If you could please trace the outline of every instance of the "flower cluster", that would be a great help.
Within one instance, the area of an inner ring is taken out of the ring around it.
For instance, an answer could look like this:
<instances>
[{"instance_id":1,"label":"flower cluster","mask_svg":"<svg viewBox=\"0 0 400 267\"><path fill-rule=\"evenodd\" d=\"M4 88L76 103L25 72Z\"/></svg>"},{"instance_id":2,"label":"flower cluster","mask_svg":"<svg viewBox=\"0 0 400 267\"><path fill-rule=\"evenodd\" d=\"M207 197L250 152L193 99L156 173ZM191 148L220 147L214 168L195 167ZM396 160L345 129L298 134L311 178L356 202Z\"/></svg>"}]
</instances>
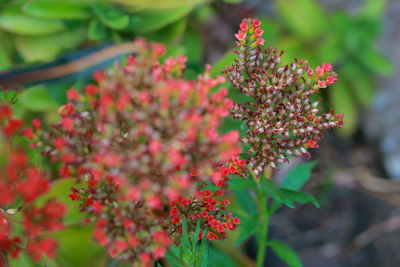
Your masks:
<instances>
[{"instance_id":1,"label":"flower cluster","mask_svg":"<svg viewBox=\"0 0 400 267\"><path fill-rule=\"evenodd\" d=\"M35 167L30 165L26 151L21 147L13 147L14 138L20 136L33 134L32 128L25 128L22 121L12 117L12 110L8 104L0 101L0 190L2 193L0 197L0 251L2 255L0 259L0 266L8 266L8 253L12 258L17 258L21 250L25 250L32 258L36 262L40 261L43 255L52 258L55 256L57 245L55 240L41 235L42 232L46 232L58 230L63 228L62 222L62 218L66 210L65 206L61 203L51 199L46 201L43 206L38 206L34 201L40 196L50 189L50 185L46 176ZM18 230L17 224L21 224L23 231Z\"/></svg>"},{"instance_id":2,"label":"flower cluster","mask_svg":"<svg viewBox=\"0 0 400 267\"><path fill-rule=\"evenodd\" d=\"M107 246L111 256L131 260L146 266L163 255L170 242L167 233L169 218L168 208L170 202L191 198L200 188L202 184L212 183L221 187L225 184L218 168L239 154L239 133L234 131L221 135L216 131L222 119L230 114L233 103L227 96L227 89L215 89L225 81L221 75L215 79L210 77L210 68L196 80L184 81L182 73L185 67L186 58L181 56L175 59L169 58L161 65L158 60L165 50L161 44L150 44L139 38L135 43L139 52L136 57L129 57L127 61L104 71L97 71L93 78L98 83L86 85L80 94L77 89L71 89L68 93L69 103L60 109L61 121L52 126L50 132L39 130L34 138L36 145L43 147L43 154L62 164L60 171L61 176L75 176L85 185L81 188L72 190L71 199L81 201L81 209L93 213L98 220L94 236L100 243Z\"/></svg>"},{"instance_id":3,"label":"flower cluster","mask_svg":"<svg viewBox=\"0 0 400 267\"><path fill-rule=\"evenodd\" d=\"M263 30L259 30L260 22L255 19L244 19L240 25L240 31L236 36L240 41L238 48L235 52L238 57L233 64L224 70L226 77L235 88L250 98L250 101L243 103L236 103L232 109L232 114L235 119L245 121L247 128L247 137L242 140L249 145L247 164L252 167L256 175L261 174L267 165L276 168L276 164L288 161L291 156L301 156L310 157L307 148L317 147L317 142L322 136L321 130L336 127L343 127L343 115L334 114L333 109L325 114L319 104L321 100L316 98L319 89L337 81L337 75L333 73L331 65L325 63L314 70L304 61L295 59L293 63L283 66L280 62L283 52L278 53L276 49L262 49L262 41L255 41L255 37L261 38Z\"/></svg>"},{"instance_id":4,"label":"flower cluster","mask_svg":"<svg viewBox=\"0 0 400 267\"><path fill-rule=\"evenodd\" d=\"M189 232L194 232L198 222L200 225L200 229L208 231L206 236L208 240L219 239L225 239L227 230L234 230L240 222L238 217L233 218L232 214L227 211L230 201L221 197L228 191L230 174L240 175L244 175L246 171L244 166L245 162L237 157L233 157L227 166L224 165L219 168L219 172L214 175L213 180L214 186L210 186L204 185L202 189L197 192L190 198L179 197L176 201L170 201L170 217L172 224L169 228L169 232L171 233L175 240L179 240L182 233L182 222L184 217L187 220ZM202 240L204 232L200 232L198 238Z\"/></svg>"}]
</instances>

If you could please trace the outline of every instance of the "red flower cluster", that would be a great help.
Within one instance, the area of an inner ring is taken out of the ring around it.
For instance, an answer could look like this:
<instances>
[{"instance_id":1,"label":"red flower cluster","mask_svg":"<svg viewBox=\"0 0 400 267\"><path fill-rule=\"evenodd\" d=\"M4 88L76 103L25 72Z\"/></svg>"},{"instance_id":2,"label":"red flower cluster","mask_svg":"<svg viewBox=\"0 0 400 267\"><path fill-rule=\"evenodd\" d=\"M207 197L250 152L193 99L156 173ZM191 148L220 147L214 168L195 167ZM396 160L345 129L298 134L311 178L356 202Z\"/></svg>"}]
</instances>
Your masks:
<instances>
[{"instance_id":1,"label":"red flower cluster","mask_svg":"<svg viewBox=\"0 0 400 267\"><path fill-rule=\"evenodd\" d=\"M8 252L13 258L17 258L21 250L25 250L33 259L36 262L40 261L43 255L54 258L57 246L54 240L41 236L42 232L54 231L62 228L62 217L66 210L63 204L53 200L49 200L41 207L36 206L35 201L38 197L48 191L50 187L47 177L36 168L30 165L28 161L28 156L23 148L13 146L13 138L18 136L25 135L31 136L26 133L33 133L31 128L24 128L22 121L12 117L12 111L7 103L0 102L0 190L2 193L0 197L0 249L1 253ZM7 266L8 259L7 255L0 257L0 266ZM23 230L16 234L16 224L21 224Z\"/></svg>"},{"instance_id":2,"label":"red flower cluster","mask_svg":"<svg viewBox=\"0 0 400 267\"><path fill-rule=\"evenodd\" d=\"M97 85L91 84L82 88L83 94L72 88L68 93L69 103L60 109L61 121L53 126L50 132L41 132L37 144L44 147L43 154L50 157L52 161L62 163L61 176L75 176L88 185L79 189L74 189L70 195L71 199L81 201L81 208L92 213L101 220L96 229L95 236L100 243L107 246L112 256L138 262L140 258L145 267L147 263L142 259L162 257L169 242L165 237L160 243L154 235L156 232L164 233L168 227L168 207L170 201L179 201L179 197L190 199L202 184L212 182L218 186L223 186L225 180L216 168L240 153L238 131L233 131L220 136L217 131L222 119L228 115L233 103L227 96L227 89L214 90L225 80L222 76L215 79L210 77L210 68L195 80L188 81L183 79L186 57L168 58L163 65L157 61L164 51L163 45L149 44L140 38L135 44L139 51L138 56L102 72L96 72ZM126 244L126 237L131 238L136 246Z\"/></svg>"},{"instance_id":3,"label":"red flower cluster","mask_svg":"<svg viewBox=\"0 0 400 267\"><path fill-rule=\"evenodd\" d=\"M198 191L195 196L189 199L183 198L180 197L177 201L170 201L170 214L172 225L168 228L175 240L179 240L182 233L182 218L185 217L187 221L189 232L194 232L199 220L200 223L200 227L203 231L199 233L199 239L203 238L204 230L207 230L207 237L210 241L214 239L226 239L226 230L234 230L240 222L237 217L233 218L231 213L227 212L226 207L230 204L229 200L218 200L214 198L224 195L225 190L220 188L213 192L208 189L202 191Z\"/></svg>"},{"instance_id":4,"label":"red flower cluster","mask_svg":"<svg viewBox=\"0 0 400 267\"><path fill-rule=\"evenodd\" d=\"M321 130L336 127L342 127L343 121L343 115L334 114L332 110L325 114L319 106L320 100L313 100L319 88L323 88L337 81L336 75L332 71L332 65L324 63L321 67L317 67L315 73L305 61L295 59L292 64L283 66L279 63L283 52L278 53L270 48L263 50L261 46L254 45L254 39L262 35L262 31L257 29L260 23L256 20L244 19L240 25L240 31L236 37L240 40L236 53L238 57L232 66L228 66L225 70L226 77L233 86L242 93L253 99L249 102L235 104L232 110L232 114L234 118L245 122L247 127L247 137L243 141L249 145L247 164L252 167L256 175L261 174L267 165L276 168L276 164L288 161L290 157L302 155L309 158L308 147L317 147L316 143L322 136ZM250 27L252 35L245 34Z\"/></svg>"},{"instance_id":5,"label":"red flower cluster","mask_svg":"<svg viewBox=\"0 0 400 267\"><path fill-rule=\"evenodd\" d=\"M257 19L253 18L250 24L248 19L243 19L240 25L240 28L238 32L235 36L239 41L240 42L237 42L238 47L241 47L242 45L251 46L253 47L256 46L264 45L265 40L261 37L264 31L260 28L261 22Z\"/></svg>"}]
</instances>

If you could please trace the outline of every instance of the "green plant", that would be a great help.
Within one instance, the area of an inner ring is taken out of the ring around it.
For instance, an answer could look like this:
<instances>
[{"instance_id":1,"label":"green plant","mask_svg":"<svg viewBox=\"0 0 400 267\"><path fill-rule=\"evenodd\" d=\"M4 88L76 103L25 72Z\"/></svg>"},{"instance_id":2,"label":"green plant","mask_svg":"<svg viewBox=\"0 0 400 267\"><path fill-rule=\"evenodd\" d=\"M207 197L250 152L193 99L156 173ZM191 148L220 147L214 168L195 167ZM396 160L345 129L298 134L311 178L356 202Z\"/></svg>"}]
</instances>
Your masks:
<instances>
[{"instance_id":1,"label":"green plant","mask_svg":"<svg viewBox=\"0 0 400 267\"><path fill-rule=\"evenodd\" d=\"M332 62L342 82L334 85L333 89L324 94L324 99L328 101L325 105L331 104L337 112L345 114L347 123L339 133L349 136L357 129L359 109L368 108L373 98L375 90L375 78L380 75L390 75L393 71L393 66L388 60L376 47L376 42L382 30L382 20L387 0L366 0L357 13L353 14L338 10L329 12L323 11L315 0L275 0L278 14L278 19L262 19L266 34L266 39L271 45L282 48L286 52L282 57L282 62L289 62L295 57L307 58L312 66L316 66L321 61Z\"/></svg>"}]
</instances>

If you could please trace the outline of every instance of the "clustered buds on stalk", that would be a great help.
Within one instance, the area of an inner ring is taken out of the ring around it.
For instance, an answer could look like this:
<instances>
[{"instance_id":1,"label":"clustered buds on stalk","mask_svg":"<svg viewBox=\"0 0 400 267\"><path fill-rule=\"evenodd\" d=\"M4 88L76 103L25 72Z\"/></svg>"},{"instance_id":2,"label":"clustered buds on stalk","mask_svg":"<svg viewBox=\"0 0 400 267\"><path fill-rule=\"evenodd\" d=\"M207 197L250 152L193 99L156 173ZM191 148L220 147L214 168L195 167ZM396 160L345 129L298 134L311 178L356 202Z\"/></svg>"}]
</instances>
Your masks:
<instances>
[{"instance_id":1,"label":"clustered buds on stalk","mask_svg":"<svg viewBox=\"0 0 400 267\"><path fill-rule=\"evenodd\" d=\"M209 239L225 237L220 225L232 231L237 220L226 214L224 208L229 202L212 199L207 190L201 197L194 194L207 184L212 182L221 191L212 192L213 196L221 195L226 188L226 176L220 174L222 166L239 153L239 133L234 131L221 135L216 131L222 119L228 115L233 103L227 96L227 89L212 90L224 82L224 77L210 78L210 67L195 80L185 81L182 74L187 59L181 56L175 59L169 58L161 65L158 60L165 48L159 44L150 44L139 38L135 43L139 55L102 72L97 71L94 76L95 83L82 88L83 94L72 88L68 93L69 103L60 109L61 120L50 128L49 132L37 130L34 138L37 145L43 147L43 155L49 156L52 162L62 162L60 175L77 177L82 183L82 188L72 188L71 200L81 201L81 209L93 214L97 222L94 235L101 245L107 245L110 256L133 261L138 266L148 266L157 259L164 256L172 237L179 235L181 224L180 216L186 216L188 221L200 218L203 210L212 216L202 226L202 230L218 223L218 231L209 234Z\"/></svg>"},{"instance_id":2,"label":"clustered buds on stalk","mask_svg":"<svg viewBox=\"0 0 400 267\"><path fill-rule=\"evenodd\" d=\"M47 200L42 206L38 206L35 201L40 196L49 190L50 186L46 175L29 163L27 152L21 147L14 146L14 138L26 135L30 136L33 132L31 128L26 128L21 120L12 117L12 111L8 103L0 101L0 215L0 266L9 266L8 257L18 258L20 252L25 250L32 258L36 263L45 255L50 258L54 258L57 248L56 241L48 237L42 236L42 232L48 232L58 230L63 228L62 221L63 216L66 211L65 205L58 201L51 199Z\"/></svg>"},{"instance_id":3,"label":"clustered buds on stalk","mask_svg":"<svg viewBox=\"0 0 400 267\"><path fill-rule=\"evenodd\" d=\"M243 103L235 103L232 112L234 119L245 121L247 128L247 137L242 140L249 145L247 164L252 167L256 175L261 174L266 166L276 167L278 163L287 162L291 156L299 156L310 157L307 148L317 147L317 141L322 137L321 130L343 126L343 115L334 114L333 109L325 114L319 106L321 99L315 99L319 90L337 81L337 76L332 70L332 65L324 63L315 69L315 74L306 61L294 59L293 63L283 66L280 62L283 51L279 53L270 47L265 50L262 46L265 41L261 38L263 31L259 29L261 22L256 19L244 19L240 25L240 30L236 35L238 48L235 52L238 57L231 66L227 66L224 72L229 82L240 92L250 97L250 101Z\"/></svg>"}]
</instances>

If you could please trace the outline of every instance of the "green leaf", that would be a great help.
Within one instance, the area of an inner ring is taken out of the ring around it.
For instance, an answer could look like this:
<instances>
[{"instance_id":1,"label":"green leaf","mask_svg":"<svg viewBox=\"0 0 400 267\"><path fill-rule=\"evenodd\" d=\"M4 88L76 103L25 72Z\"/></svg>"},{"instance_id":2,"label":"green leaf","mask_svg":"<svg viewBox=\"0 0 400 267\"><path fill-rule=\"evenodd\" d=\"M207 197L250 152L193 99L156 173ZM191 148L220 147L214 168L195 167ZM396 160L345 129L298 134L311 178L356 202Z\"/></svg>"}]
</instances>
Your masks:
<instances>
[{"instance_id":1,"label":"green leaf","mask_svg":"<svg viewBox=\"0 0 400 267\"><path fill-rule=\"evenodd\" d=\"M194 250L195 252L197 241L198 243L198 238L200 231L200 220L198 220L196 226L195 232L193 233L191 238L192 246L192 250Z\"/></svg>"},{"instance_id":2,"label":"green leaf","mask_svg":"<svg viewBox=\"0 0 400 267\"><path fill-rule=\"evenodd\" d=\"M247 179L240 176L234 175L230 175L231 179L229 181L229 188L230 190L247 189L256 189L257 187L257 186L253 180L249 178L247 178Z\"/></svg>"},{"instance_id":3,"label":"green leaf","mask_svg":"<svg viewBox=\"0 0 400 267\"><path fill-rule=\"evenodd\" d=\"M32 36L45 35L59 32L65 29L65 26L62 21L50 19L41 19L28 16L21 11L22 3L13 3L1 7L0 14L0 28L4 30L12 33L21 35Z\"/></svg>"},{"instance_id":4,"label":"green leaf","mask_svg":"<svg viewBox=\"0 0 400 267\"><path fill-rule=\"evenodd\" d=\"M117 9L112 5L107 3L96 3L92 5L93 10L98 17L101 22L108 27L109 27L116 30L120 30L128 26L129 22L129 16L124 14L124 13Z\"/></svg>"},{"instance_id":5,"label":"green leaf","mask_svg":"<svg viewBox=\"0 0 400 267\"><path fill-rule=\"evenodd\" d=\"M144 9L145 8L149 10L162 10L172 12L174 12L174 9L184 6L190 6L192 7L201 4L206 3L211 1L209 0L167 0L169 1L163 0L134 0L136 1L128 0L110 0L110 2L112 2L122 4L140 9Z\"/></svg>"},{"instance_id":6,"label":"green leaf","mask_svg":"<svg viewBox=\"0 0 400 267\"><path fill-rule=\"evenodd\" d=\"M225 252L221 249L219 249L216 247L210 247L209 258L209 263L207 267L214 267L212 266L221 267L239 267L238 263L232 258L232 255L230 255Z\"/></svg>"},{"instance_id":7,"label":"green leaf","mask_svg":"<svg viewBox=\"0 0 400 267\"><path fill-rule=\"evenodd\" d=\"M372 78L369 74L365 69L361 69L359 64L354 63L350 63L345 66L343 70L343 74L339 74L339 78L343 75L348 82L351 87L353 93L357 99L357 103L361 105L361 106L365 108L369 108L375 94L374 82ZM355 77L363 77L361 78L353 78Z\"/></svg>"},{"instance_id":8,"label":"green leaf","mask_svg":"<svg viewBox=\"0 0 400 267\"><path fill-rule=\"evenodd\" d=\"M367 67L372 71L377 73L383 76L387 76L393 74L394 69L392 63L385 57L380 53L374 49L373 48L369 48L359 52L358 57L359 60ZM359 79L361 78L360 76Z\"/></svg>"},{"instance_id":9,"label":"green leaf","mask_svg":"<svg viewBox=\"0 0 400 267\"><path fill-rule=\"evenodd\" d=\"M237 55L233 52L233 48L232 50L228 50L213 66L210 74L212 75L210 76L215 76L219 74L222 74L221 70L225 68L227 64L228 65L231 65L233 62L237 57Z\"/></svg>"},{"instance_id":10,"label":"green leaf","mask_svg":"<svg viewBox=\"0 0 400 267\"><path fill-rule=\"evenodd\" d=\"M316 161L312 161L307 163L298 165L294 168L290 172L281 183L280 188L298 191L299 190L300 190L310 177L312 169L313 169L317 162Z\"/></svg>"},{"instance_id":11,"label":"green leaf","mask_svg":"<svg viewBox=\"0 0 400 267\"><path fill-rule=\"evenodd\" d=\"M202 56L202 41L200 38L199 34L193 30L189 29L184 34L182 42L187 51L189 51L188 56L188 63L193 63L198 64L201 62Z\"/></svg>"},{"instance_id":12,"label":"green leaf","mask_svg":"<svg viewBox=\"0 0 400 267\"><path fill-rule=\"evenodd\" d=\"M198 249L195 260L195 265L196 267L200 266L203 267L207 267L209 262L209 243L206 237L207 235L207 228L202 235L204 236L201 242L200 248Z\"/></svg>"},{"instance_id":13,"label":"green leaf","mask_svg":"<svg viewBox=\"0 0 400 267\"><path fill-rule=\"evenodd\" d=\"M172 250L168 250L166 253L165 257L168 262L171 265L169 266L185 267L185 265L180 258L175 255L170 251Z\"/></svg>"},{"instance_id":14,"label":"green leaf","mask_svg":"<svg viewBox=\"0 0 400 267\"><path fill-rule=\"evenodd\" d=\"M315 37L319 34L323 32L327 27L326 19L321 9L314 0L277 0L276 3L277 10L284 19L284 21L290 30L295 34L301 37L306 39L310 39Z\"/></svg>"},{"instance_id":15,"label":"green leaf","mask_svg":"<svg viewBox=\"0 0 400 267\"><path fill-rule=\"evenodd\" d=\"M142 36L148 40L159 42L166 44L173 44L177 42L183 34L185 30L186 26L186 21L185 19L181 19L179 20L174 22L159 30L145 34Z\"/></svg>"},{"instance_id":16,"label":"green leaf","mask_svg":"<svg viewBox=\"0 0 400 267\"><path fill-rule=\"evenodd\" d=\"M76 179L72 178L64 178L55 181L51 183L51 190L45 194L40 196L36 201L36 204L40 206L44 204L48 200L54 198L64 203L67 207L67 212L64 218L64 224L68 225L74 223L79 222L85 217L85 213L79 211L79 201L72 201L68 196L71 192L71 187L79 187L79 184L76 183Z\"/></svg>"},{"instance_id":17,"label":"green leaf","mask_svg":"<svg viewBox=\"0 0 400 267\"><path fill-rule=\"evenodd\" d=\"M78 225L76 226L68 226L65 230L56 232L49 234L51 237L56 239L58 243L58 250L56 258L56 261L64 266L101 266L104 259L104 255L106 254L105 248L98 245L92 238L93 227L89 225ZM85 249L77 249L77 245L78 246Z\"/></svg>"},{"instance_id":18,"label":"green leaf","mask_svg":"<svg viewBox=\"0 0 400 267\"><path fill-rule=\"evenodd\" d=\"M88 37L90 40L97 41L103 40L107 37L108 33L107 28L97 20L95 19L90 22L88 32Z\"/></svg>"},{"instance_id":19,"label":"green leaf","mask_svg":"<svg viewBox=\"0 0 400 267\"><path fill-rule=\"evenodd\" d=\"M245 189L236 189L238 190L233 190L233 193L237 202L242 209L244 211L249 215L259 212L258 211L257 205L252 195L249 190Z\"/></svg>"},{"instance_id":20,"label":"green leaf","mask_svg":"<svg viewBox=\"0 0 400 267\"><path fill-rule=\"evenodd\" d=\"M352 95L349 87L343 81L335 84L328 90L329 96L330 101L336 113L340 114L344 114L344 127L337 130L339 134L346 136L350 136L354 133L358 126L358 112L355 100Z\"/></svg>"},{"instance_id":21,"label":"green leaf","mask_svg":"<svg viewBox=\"0 0 400 267\"><path fill-rule=\"evenodd\" d=\"M222 1L228 3L233 4L237 4L243 2L243 0L224 0Z\"/></svg>"},{"instance_id":22,"label":"green leaf","mask_svg":"<svg viewBox=\"0 0 400 267\"><path fill-rule=\"evenodd\" d=\"M184 5L180 7L173 10L149 10L147 9L139 11L136 15L141 19L137 21L136 29L133 31L137 34L141 34L150 32L158 30L174 22L179 20L191 11L192 7L189 5Z\"/></svg>"},{"instance_id":23,"label":"green leaf","mask_svg":"<svg viewBox=\"0 0 400 267\"><path fill-rule=\"evenodd\" d=\"M317 200L312 196L302 192L292 190L284 189L280 189L281 192L289 199L294 203L294 202L305 203L310 203L314 204L318 209L320 206Z\"/></svg>"},{"instance_id":24,"label":"green leaf","mask_svg":"<svg viewBox=\"0 0 400 267\"><path fill-rule=\"evenodd\" d=\"M156 266L159 267L163 267L158 261Z\"/></svg>"},{"instance_id":25,"label":"green leaf","mask_svg":"<svg viewBox=\"0 0 400 267\"><path fill-rule=\"evenodd\" d=\"M384 12L387 6L387 0L366 0L365 2L364 0L364 5L361 7L359 15L360 14L361 16L374 17L381 17Z\"/></svg>"},{"instance_id":26,"label":"green leaf","mask_svg":"<svg viewBox=\"0 0 400 267\"><path fill-rule=\"evenodd\" d=\"M240 235L238 239L234 244L235 245L239 245L251 235L254 233L259 223L260 214L258 213L256 213L247 218L241 218L240 231Z\"/></svg>"},{"instance_id":27,"label":"green leaf","mask_svg":"<svg viewBox=\"0 0 400 267\"><path fill-rule=\"evenodd\" d=\"M24 60L28 62L44 61L48 61L52 60L61 52L65 50L74 48L79 45L85 40L86 36L87 28L84 26L79 26L64 32L45 36L34 36L30 37L26 36L17 36L15 42L16 40L16 46L18 51Z\"/></svg>"},{"instance_id":28,"label":"green leaf","mask_svg":"<svg viewBox=\"0 0 400 267\"><path fill-rule=\"evenodd\" d=\"M12 65L12 63L10 59L4 46L0 42L0 71L3 70L10 68Z\"/></svg>"},{"instance_id":29,"label":"green leaf","mask_svg":"<svg viewBox=\"0 0 400 267\"><path fill-rule=\"evenodd\" d=\"M24 92L20 95L19 100L24 107L28 110L37 112L52 111L56 110L59 106L57 102L50 97L50 96L44 87L45 86L36 86L29 89L22 91Z\"/></svg>"},{"instance_id":30,"label":"green leaf","mask_svg":"<svg viewBox=\"0 0 400 267\"><path fill-rule=\"evenodd\" d=\"M276 184L269 180L270 179L266 179L262 178L264 179L260 179L260 183L262 191L268 196L273 198L276 201L284 204L291 208L293 208L295 207L290 199L283 194L276 185Z\"/></svg>"},{"instance_id":31,"label":"green leaf","mask_svg":"<svg viewBox=\"0 0 400 267\"><path fill-rule=\"evenodd\" d=\"M77 19L88 19L91 15L89 8L80 4L67 1L41 0L35 0L25 3L22 9L24 13L30 16L39 18L52 19L68 19L72 20Z\"/></svg>"},{"instance_id":32,"label":"green leaf","mask_svg":"<svg viewBox=\"0 0 400 267\"><path fill-rule=\"evenodd\" d=\"M192 253L191 246L189 240L188 227L186 217L183 218L182 227L182 234L180 242L181 256L182 257L184 262L189 263L191 258L192 258Z\"/></svg>"},{"instance_id":33,"label":"green leaf","mask_svg":"<svg viewBox=\"0 0 400 267\"><path fill-rule=\"evenodd\" d=\"M290 267L301 267L303 266L300 259L295 251L287 245L278 240L269 240L268 242L268 246Z\"/></svg>"}]
</instances>

